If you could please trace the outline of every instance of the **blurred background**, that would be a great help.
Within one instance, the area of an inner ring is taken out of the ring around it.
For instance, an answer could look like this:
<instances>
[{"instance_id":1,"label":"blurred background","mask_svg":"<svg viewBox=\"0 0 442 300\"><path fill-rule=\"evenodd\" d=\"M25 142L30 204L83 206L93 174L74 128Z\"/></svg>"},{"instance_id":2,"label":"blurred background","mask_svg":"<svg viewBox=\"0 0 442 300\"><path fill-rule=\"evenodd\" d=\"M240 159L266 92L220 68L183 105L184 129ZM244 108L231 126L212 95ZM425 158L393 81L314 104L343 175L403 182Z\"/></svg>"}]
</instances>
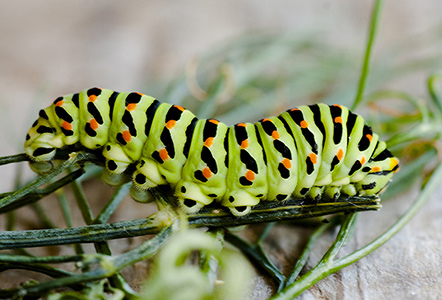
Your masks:
<instances>
[{"instance_id":1,"label":"blurred background","mask_svg":"<svg viewBox=\"0 0 442 300\"><path fill-rule=\"evenodd\" d=\"M350 103L355 94L367 37L372 1L326 0L301 1L287 0L206 1L202 0L170 1L67 1L41 0L37 2L19 1L1 1L0 6L0 156L21 153L26 132L36 118L39 109L47 106L58 96L76 92L95 86L122 91L139 91L157 97L163 102L181 103L198 97L200 91L210 87L210 73L230 59L210 60L230 52L233 78L251 78L267 72L272 76L284 71L297 80L291 87L286 81L282 82L284 97L277 107L286 108L311 101ZM393 88L406 91L418 96L426 96L426 78L433 72L441 69L441 20L442 2L437 0L411 1L386 1L382 14L374 51L374 61L369 88ZM325 289L335 290L335 280L345 281L362 296L371 280L360 283L342 273L344 278L332 279L325 283ZM15 167L2 165L0 187L3 192L13 189ZM270 48L273 42L283 44L287 42L297 45L281 55L287 55L287 60L278 60L279 49ZM279 112L272 103L273 97L255 114L264 116ZM247 69L249 56L258 61L267 61L271 64ZM265 52L258 60L253 55L261 50L248 47L247 43L274 50ZM220 110L221 120L232 123L239 119ZM307 73L309 81L299 81L314 64L315 72ZM197 90L188 79L195 72ZM239 98L231 97L229 105L236 106ZM365 273L373 272L365 262L362 266ZM186 106L198 108L198 101L194 101ZM315 92L304 93L302 87L308 87ZM385 210L399 213L393 206ZM397 283L395 291L401 291L401 283ZM388 273L383 277L395 281ZM388 252L384 252L385 257L395 256ZM430 279L437 275L425 273ZM376 218L379 226L385 222ZM245 107L239 114L250 111ZM248 70L256 75L245 75Z\"/></svg>"}]
</instances>

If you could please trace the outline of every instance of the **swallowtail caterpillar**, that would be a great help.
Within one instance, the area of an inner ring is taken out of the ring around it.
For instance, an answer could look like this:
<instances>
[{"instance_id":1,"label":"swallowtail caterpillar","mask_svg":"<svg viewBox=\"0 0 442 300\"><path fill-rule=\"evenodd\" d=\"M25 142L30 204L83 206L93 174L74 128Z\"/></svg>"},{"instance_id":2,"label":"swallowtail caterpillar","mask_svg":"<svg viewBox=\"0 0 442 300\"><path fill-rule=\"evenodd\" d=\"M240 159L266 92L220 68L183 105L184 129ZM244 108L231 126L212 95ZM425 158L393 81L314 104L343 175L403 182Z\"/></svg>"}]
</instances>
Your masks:
<instances>
[{"instance_id":1,"label":"swallowtail caterpillar","mask_svg":"<svg viewBox=\"0 0 442 300\"><path fill-rule=\"evenodd\" d=\"M183 209L191 214L215 201L228 208L236 217L248 214L253 206L262 201L283 201L290 197L318 201L322 198L337 198L342 194L350 196L373 196L381 193L399 168L399 161L387 150L385 145L360 116L339 105L318 104L290 109L277 116L266 118L254 123L239 123L230 127L214 119L197 119L193 113L180 106L162 103L152 97L135 92L121 93L106 89L92 88L80 92L57 98L52 105L42 110L26 136L25 152L32 159L31 166L39 173L48 172L57 149L88 149L101 152L106 159L104 179L110 184L119 185L129 165L135 166L135 171L131 175L133 183L131 194L135 200L146 201L148 189L161 185L170 185Z\"/></svg>"}]
</instances>

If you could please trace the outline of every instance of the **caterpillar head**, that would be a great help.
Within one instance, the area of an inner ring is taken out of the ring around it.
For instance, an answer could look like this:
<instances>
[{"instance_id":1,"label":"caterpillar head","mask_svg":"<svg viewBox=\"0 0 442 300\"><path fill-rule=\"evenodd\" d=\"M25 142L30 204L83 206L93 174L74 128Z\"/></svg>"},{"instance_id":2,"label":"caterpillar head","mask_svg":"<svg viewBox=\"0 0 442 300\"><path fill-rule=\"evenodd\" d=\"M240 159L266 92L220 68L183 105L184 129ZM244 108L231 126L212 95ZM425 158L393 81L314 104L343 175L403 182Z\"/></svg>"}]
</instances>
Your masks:
<instances>
[{"instance_id":1,"label":"caterpillar head","mask_svg":"<svg viewBox=\"0 0 442 300\"><path fill-rule=\"evenodd\" d=\"M188 181L180 181L176 187L175 192L177 198L182 208L188 213L194 213L198 211L203 207L211 203L215 199L208 196L203 193L198 185L192 182Z\"/></svg>"}]
</instances>

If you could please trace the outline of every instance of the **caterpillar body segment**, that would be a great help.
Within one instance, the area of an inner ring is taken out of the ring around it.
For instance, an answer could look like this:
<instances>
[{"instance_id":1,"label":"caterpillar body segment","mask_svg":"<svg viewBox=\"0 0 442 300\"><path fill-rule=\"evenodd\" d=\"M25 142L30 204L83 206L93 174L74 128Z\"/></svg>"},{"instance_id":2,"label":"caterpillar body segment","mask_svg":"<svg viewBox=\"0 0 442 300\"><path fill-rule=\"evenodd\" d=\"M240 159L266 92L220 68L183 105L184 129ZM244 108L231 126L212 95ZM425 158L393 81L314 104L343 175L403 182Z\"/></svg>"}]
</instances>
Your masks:
<instances>
[{"instance_id":1,"label":"caterpillar body segment","mask_svg":"<svg viewBox=\"0 0 442 300\"><path fill-rule=\"evenodd\" d=\"M313 199L318 202L321 198L338 198L341 193L350 196L373 196L383 191L399 167L399 161L387 150L385 145L360 116L339 105L318 104L290 109L278 116L266 118L254 123L240 123L228 126L214 119L198 120L193 113L177 105L162 103L152 97L138 93L123 93L97 88L92 88L78 93L57 98L52 105L42 110L26 136L25 152L32 160L31 167L39 173L47 172L52 166L51 161L57 149L86 149L101 151L106 160L104 178L109 184L118 185L130 178L133 183L131 194L134 199L143 202L149 200L147 189L160 185L170 184L180 204L188 212L196 212L202 207L215 202L230 209L233 214L239 216L247 214L253 206L262 201L282 201L290 197ZM130 165L134 171L130 174L126 171Z\"/></svg>"}]
</instances>

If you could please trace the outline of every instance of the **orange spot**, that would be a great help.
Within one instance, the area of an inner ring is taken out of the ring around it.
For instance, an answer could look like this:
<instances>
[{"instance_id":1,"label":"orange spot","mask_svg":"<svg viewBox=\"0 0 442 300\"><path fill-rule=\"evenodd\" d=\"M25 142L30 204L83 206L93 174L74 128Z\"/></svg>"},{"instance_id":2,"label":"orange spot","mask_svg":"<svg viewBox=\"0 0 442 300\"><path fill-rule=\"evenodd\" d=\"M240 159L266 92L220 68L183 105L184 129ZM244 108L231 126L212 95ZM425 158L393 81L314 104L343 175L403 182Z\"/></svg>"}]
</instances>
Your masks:
<instances>
[{"instance_id":1,"label":"orange spot","mask_svg":"<svg viewBox=\"0 0 442 300\"><path fill-rule=\"evenodd\" d=\"M143 96L144 96L144 94L139 92L137 92L138 95Z\"/></svg>"},{"instance_id":2,"label":"orange spot","mask_svg":"<svg viewBox=\"0 0 442 300\"><path fill-rule=\"evenodd\" d=\"M213 143L214 138L212 137L210 137L206 139L204 143L204 144L206 147L210 147Z\"/></svg>"},{"instance_id":3,"label":"orange spot","mask_svg":"<svg viewBox=\"0 0 442 300\"><path fill-rule=\"evenodd\" d=\"M209 178L213 175L212 174L211 170L207 167L203 169L202 172L204 177L208 179Z\"/></svg>"},{"instance_id":4,"label":"orange spot","mask_svg":"<svg viewBox=\"0 0 442 300\"><path fill-rule=\"evenodd\" d=\"M281 163L283 164L286 169L290 169L292 165L291 166L291 161L289 159L285 158Z\"/></svg>"},{"instance_id":5,"label":"orange spot","mask_svg":"<svg viewBox=\"0 0 442 300\"><path fill-rule=\"evenodd\" d=\"M314 165L315 164L317 163L317 155L315 153L310 153L309 155L310 159Z\"/></svg>"},{"instance_id":6,"label":"orange spot","mask_svg":"<svg viewBox=\"0 0 442 300\"><path fill-rule=\"evenodd\" d=\"M159 152L159 154L162 160L164 161L168 159L169 158L168 153L166 149L161 149Z\"/></svg>"},{"instance_id":7,"label":"orange spot","mask_svg":"<svg viewBox=\"0 0 442 300\"><path fill-rule=\"evenodd\" d=\"M246 139L242 141L241 144L241 148L244 149L248 148L249 145L248 140L249 139Z\"/></svg>"},{"instance_id":8,"label":"orange spot","mask_svg":"<svg viewBox=\"0 0 442 300\"><path fill-rule=\"evenodd\" d=\"M123 139L127 142L129 142L130 141L132 137L129 131L125 130L127 131L123 131L122 133Z\"/></svg>"},{"instance_id":9,"label":"orange spot","mask_svg":"<svg viewBox=\"0 0 442 300\"><path fill-rule=\"evenodd\" d=\"M174 105L175 107L182 111L186 110L181 106L177 105L176 105Z\"/></svg>"},{"instance_id":10,"label":"orange spot","mask_svg":"<svg viewBox=\"0 0 442 300\"><path fill-rule=\"evenodd\" d=\"M219 123L219 121L215 119L209 119L208 121L216 125L220 124Z\"/></svg>"},{"instance_id":11,"label":"orange spot","mask_svg":"<svg viewBox=\"0 0 442 300\"><path fill-rule=\"evenodd\" d=\"M90 123L90 125L93 130L97 130L99 126L98 122L94 119L91 119L89 123Z\"/></svg>"},{"instance_id":12,"label":"orange spot","mask_svg":"<svg viewBox=\"0 0 442 300\"><path fill-rule=\"evenodd\" d=\"M275 130L272 132L272 138L275 139L279 139L280 137L279 133Z\"/></svg>"},{"instance_id":13,"label":"orange spot","mask_svg":"<svg viewBox=\"0 0 442 300\"><path fill-rule=\"evenodd\" d=\"M166 127L169 129L171 129L176 125L176 121L175 120L171 120L166 123Z\"/></svg>"},{"instance_id":14,"label":"orange spot","mask_svg":"<svg viewBox=\"0 0 442 300\"><path fill-rule=\"evenodd\" d=\"M301 128L307 128L308 127L308 123L304 120L303 121L302 120L300 124Z\"/></svg>"},{"instance_id":15,"label":"orange spot","mask_svg":"<svg viewBox=\"0 0 442 300\"><path fill-rule=\"evenodd\" d=\"M343 121L342 118L339 116L335 118L334 121L336 123L341 123L342 125Z\"/></svg>"},{"instance_id":16,"label":"orange spot","mask_svg":"<svg viewBox=\"0 0 442 300\"><path fill-rule=\"evenodd\" d=\"M246 127L246 124L244 123L238 123L237 126Z\"/></svg>"},{"instance_id":17,"label":"orange spot","mask_svg":"<svg viewBox=\"0 0 442 300\"><path fill-rule=\"evenodd\" d=\"M344 153L342 149L339 149L338 154L337 152L337 157L339 161L342 160L343 156L344 158Z\"/></svg>"},{"instance_id":18,"label":"orange spot","mask_svg":"<svg viewBox=\"0 0 442 300\"><path fill-rule=\"evenodd\" d=\"M59 101L54 105L58 106L62 106L64 103L65 102L61 100Z\"/></svg>"},{"instance_id":19,"label":"orange spot","mask_svg":"<svg viewBox=\"0 0 442 300\"><path fill-rule=\"evenodd\" d=\"M338 107L342 109L342 106L337 104L335 104L332 106Z\"/></svg>"},{"instance_id":20,"label":"orange spot","mask_svg":"<svg viewBox=\"0 0 442 300\"><path fill-rule=\"evenodd\" d=\"M364 165L365 161L366 163L365 157L362 157L360 160L361 165Z\"/></svg>"},{"instance_id":21,"label":"orange spot","mask_svg":"<svg viewBox=\"0 0 442 300\"><path fill-rule=\"evenodd\" d=\"M62 123L62 127L66 130L72 130L72 125L69 123L65 121Z\"/></svg>"},{"instance_id":22,"label":"orange spot","mask_svg":"<svg viewBox=\"0 0 442 300\"><path fill-rule=\"evenodd\" d=\"M97 100L97 96L96 95L92 95L90 96L89 97L89 101L94 102Z\"/></svg>"},{"instance_id":23,"label":"orange spot","mask_svg":"<svg viewBox=\"0 0 442 300\"><path fill-rule=\"evenodd\" d=\"M298 108L295 108L291 109L291 111L299 111L299 109Z\"/></svg>"},{"instance_id":24,"label":"orange spot","mask_svg":"<svg viewBox=\"0 0 442 300\"><path fill-rule=\"evenodd\" d=\"M366 136L370 142L372 141L373 137L371 134L367 134Z\"/></svg>"},{"instance_id":25,"label":"orange spot","mask_svg":"<svg viewBox=\"0 0 442 300\"><path fill-rule=\"evenodd\" d=\"M381 168L377 166L378 167L374 167L370 170L372 171L375 172L377 172L381 170Z\"/></svg>"},{"instance_id":26,"label":"orange spot","mask_svg":"<svg viewBox=\"0 0 442 300\"><path fill-rule=\"evenodd\" d=\"M267 118L262 119L262 122L265 122L270 121L271 123L271 120Z\"/></svg>"},{"instance_id":27,"label":"orange spot","mask_svg":"<svg viewBox=\"0 0 442 300\"><path fill-rule=\"evenodd\" d=\"M132 111L135 110L135 109L137 105L136 103L131 103L127 105L127 109L128 111Z\"/></svg>"},{"instance_id":28,"label":"orange spot","mask_svg":"<svg viewBox=\"0 0 442 300\"><path fill-rule=\"evenodd\" d=\"M250 181L253 181L255 178L255 173L253 171L249 170L248 170L245 175L246 179Z\"/></svg>"}]
</instances>

